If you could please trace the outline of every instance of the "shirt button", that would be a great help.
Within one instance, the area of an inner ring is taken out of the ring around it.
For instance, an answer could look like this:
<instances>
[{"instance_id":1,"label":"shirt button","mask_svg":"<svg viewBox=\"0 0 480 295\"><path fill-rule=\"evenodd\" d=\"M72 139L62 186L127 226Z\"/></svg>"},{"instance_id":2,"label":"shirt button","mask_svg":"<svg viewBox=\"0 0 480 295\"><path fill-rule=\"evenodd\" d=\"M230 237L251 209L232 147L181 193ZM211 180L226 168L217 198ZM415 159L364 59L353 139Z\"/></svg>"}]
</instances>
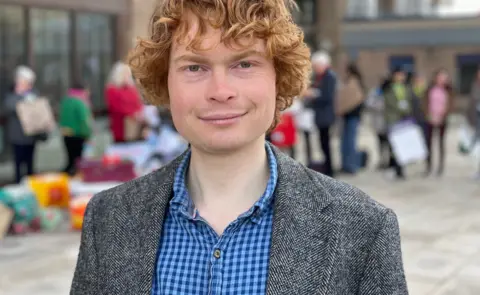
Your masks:
<instances>
[{"instance_id":1,"label":"shirt button","mask_svg":"<svg viewBox=\"0 0 480 295\"><path fill-rule=\"evenodd\" d=\"M213 254L216 259L219 259L221 256L221 251L220 249L216 249Z\"/></svg>"}]
</instances>

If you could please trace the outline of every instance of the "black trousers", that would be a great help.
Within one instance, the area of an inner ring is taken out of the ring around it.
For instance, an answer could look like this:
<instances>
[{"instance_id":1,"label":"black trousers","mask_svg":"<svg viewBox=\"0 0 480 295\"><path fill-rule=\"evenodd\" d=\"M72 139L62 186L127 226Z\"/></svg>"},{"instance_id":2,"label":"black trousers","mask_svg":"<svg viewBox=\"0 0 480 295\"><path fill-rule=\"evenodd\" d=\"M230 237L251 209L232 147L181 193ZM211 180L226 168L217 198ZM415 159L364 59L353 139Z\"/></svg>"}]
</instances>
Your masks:
<instances>
[{"instance_id":1,"label":"black trousers","mask_svg":"<svg viewBox=\"0 0 480 295\"><path fill-rule=\"evenodd\" d=\"M388 157L385 153L390 153L390 150L388 138L386 133L378 133L377 136L378 147L379 153L379 165L380 167L384 167L388 166Z\"/></svg>"},{"instance_id":2,"label":"black trousers","mask_svg":"<svg viewBox=\"0 0 480 295\"><path fill-rule=\"evenodd\" d=\"M325 164L325 175L332 177L334 176L333 168L332 164L331 145L330 127L319 127L320 146L324 155L325 161L324 166Z\"/></svg>"},{"instance_id":3,"label":"black trousers","mask_svg":"<svg viewBox=\"0 0 480 295\"><path fill-rule=\"evenodd\" d=\"M398 162L394 154L393 149L390 143L389 142L390 156L389 167L394 169L397 176L397 177L402 178L406 177L405 176L403 168Z\"/></svg>"},{"instance_id":4,"label":"black trousers","mask_svg":"<svg viewBox=\"0 0 480 295\"><path fill-rule=\"evenodd\" d=\"M433 133L436 132L438 133L439 157L439 163L438 172L439 174L443 173L444 167L446 149L445 148L445 135L447 127L446 121L439 126L435 126L429 123L427 123L426 127L425 134L427 145L428 152L426 172L429 173L432 169L432 151Z\"/></svg>"},{"instance_id":5,"label":"black trousers","mask_svg":"<svg viewBox=\"0 0 480 295\"><path fill-rule=\"evenodd\" d=\"M34 158L35 144L19 145L21 144L14 144L13 146L15 166L15 182L18 184L24 176L28 175L29 176L34 174L34 170L33 168L34 162Z\"/></svg>"},{"instance_id":6,"label":"black trousers","mask_svg":"<svg viewBox=\"0 0 480 295\"><path fill-rule=\"evenodd\" d=\"M76 171L76 163L82 156L83 148L85 140L85 138L79 137L64 136L64 142L67 153L67 164L64 170L64 172L69 174L70 175L75 175Z\"/></svg>"},{"instance_id":7,"label":"black trousers","mask_svg":"<svg viewBox=\"0 0 480 295\"><path fill-rule=\"evenodd\" d=\"M305 140L306 155L307 159L307 164L308 164L312 163L313 159L312 158L311 141L311 136L312 136L310 131L306 131L304 130L303 132Z\"/></svg>"}]
</instances>

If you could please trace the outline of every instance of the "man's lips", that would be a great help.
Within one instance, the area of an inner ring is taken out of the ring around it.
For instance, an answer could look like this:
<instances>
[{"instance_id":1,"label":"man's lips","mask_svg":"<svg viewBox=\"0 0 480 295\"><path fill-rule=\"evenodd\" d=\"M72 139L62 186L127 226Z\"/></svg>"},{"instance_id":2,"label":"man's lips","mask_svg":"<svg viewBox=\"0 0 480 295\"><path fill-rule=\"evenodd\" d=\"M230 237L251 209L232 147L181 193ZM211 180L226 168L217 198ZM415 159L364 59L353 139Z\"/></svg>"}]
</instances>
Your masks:
<instances>
[{"instance_id":1,"label":"man's lips","mask_svg":"<svg viewBox=\"0 0 480 295\"><path fill-rule=\"evenodd\" d=\"M241 112L243 113L229 113L215 114L211 114L203 116L200 116L201 121L202 120L209 121L213 121L228 120L235 119L241 117L247 113L245 112Z\"/></svg>"}]
</instances>

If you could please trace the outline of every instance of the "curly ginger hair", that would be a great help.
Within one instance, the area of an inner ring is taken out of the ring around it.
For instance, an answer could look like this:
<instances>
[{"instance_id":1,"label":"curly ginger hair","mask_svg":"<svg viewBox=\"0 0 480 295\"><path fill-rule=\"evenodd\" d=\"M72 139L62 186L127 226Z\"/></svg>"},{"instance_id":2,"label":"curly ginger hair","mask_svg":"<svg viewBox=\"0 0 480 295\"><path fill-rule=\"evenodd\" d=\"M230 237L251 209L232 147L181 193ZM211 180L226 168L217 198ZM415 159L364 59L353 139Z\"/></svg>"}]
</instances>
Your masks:
<instances>
[{"instance_id":1,"label":"curly ginger hair","mask_svg":"<svg viewBox=\"0 0 480 295\"><path fill-rule=\"evenodd\" d=\"M186 20L186 13L193 13L198 19L199 28L194 37L188 40L186 45L189 50L202 50L201 45L202 40L205 35L207 26L220 29L222 33L221 40L227 45L234 43L238 45L238 40L245 39L253 41L255 37L265 40L267 57L273 60L276 73L276 88L277 92L275 117L271 128L275 127L279 121L280 113L292 104L293 98L301 94L306 88L309 82L311 70L310 51L304 40L304 34L300 27L295 24L290 13L290 8L296 7L294 0L159 0L150 22L150 36L138 39L136 47L129 53L128 62L139 87L148 102L160 106L169 106L168 75L170 52L173 42L184 42L191 26ZM243 47L249 46L242 42Z\"/></svg>"}]
</instances>

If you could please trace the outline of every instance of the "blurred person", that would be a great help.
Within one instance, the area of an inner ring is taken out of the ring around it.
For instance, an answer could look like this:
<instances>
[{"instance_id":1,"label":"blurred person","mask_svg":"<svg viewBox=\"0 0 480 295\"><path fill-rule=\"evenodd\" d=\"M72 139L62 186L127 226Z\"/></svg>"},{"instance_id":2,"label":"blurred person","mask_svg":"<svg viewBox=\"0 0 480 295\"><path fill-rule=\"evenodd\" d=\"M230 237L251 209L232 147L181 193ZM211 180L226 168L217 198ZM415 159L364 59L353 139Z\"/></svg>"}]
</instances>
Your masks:
<instances>
[{"instance_id":1,"label":"blurred person","mask_svg":"<svg viewBox=\"0 0 480 295\"><path fill-rule=\"evenodd\" d=\"M110 122L110 127L113 137L114 143L120 143L132 140L125 137L127 120L131 120L130 123L138 125L139 135L140 136L141 125L143 121L143 103L140 95L134 82L131 71L128 65L118 61L113 67L111 71L108 83L105 90L105 94Z\"/></svg>"},{"instance_id":2,"label":"blurred person","mask_svg":"<svg viewBox=\"0 0 480 295\"><path fill-rule=\"evenodd\" d=\"M478 117L480 109L476 110L478 109L476 108L480 106L480 66L477 71L476 75L473 81L472 82L469 99L470 97L469 103L467 108L466 117L468 123L471 127L476 129L478 125L480 127L479 117Z\"/></svg>"},{"instance_id":3,"label":"blurred person","mask_svg":"<svg viewBox=\"0 0 480 295\"><path fill-rule=\"evenodd\" d=\"M377 86L370 90L370 92L368 93L365 105L367 109L372 115L372 122L373 128L376 134L377 140L379 158L379 162L377 166L377 170L381 170L389 168L389 144L388 140L386 124L385 119L385 103L384 94L388 89L391 83L390 76L386 78L382 78Z\"/></svg>"},{"instance_id":4,"label":"blurred person","mask_svg":"<svg viewBox=\"0 0 480 295\"><path fill-rule=\"evenodd\" d=\"M13 145L15 176L16 183L20 183L21 179L26 175L34 175L34 157L36 140L36 136L29 136L24 133L20 120L17 114L17 105L21 102L27 100L35 99L36 95L36 91L34 89L34 84L36 79L36 75L30 67L20 66L15 69L15 85L12 93L7 94L6 98L4 101L4 108L7 119L7 130L9 142Z\"/></svg>"},{"instance_id":5,"label":"blurred person","mask_svg":"<svg viewBox=\"0 0 480 295\"><path fill-rule=\"evenodd\" d=\"M439 156L439 166L437 172L437 176L441 176L444 170L445 154L445 136L448 120L448 116L453 108L453 102L454 96L448 72L444 69L439 69L434 75L431 83L426 91L423 107L425 116L427 121L426 128L426 136L428 152L427 163L425 174L426 176L430 175L432 168L432 149L433 133L438 132Z\"/></svg>"},{"instance_id":6,"label":"blurred person","mask_svg":"<svg viewBox=\"0 0 480 295\"><path fill-rule=\"evenodd\" d=\"M411 92L411 97L412 115L415 120L425 134L426 134L426 128L427 124L425 114L423 110L423 102L427 88L426 79L420 73L410 72L407 78L407 84Z\"/></svg>"},{"instance_id":7,"label":"blurred person","mask_svg":"<svg viewBox=\"0 0 480 295\"><path fill-rule=\"evenodd\" d=\"M412 113L411 100L411 93L405 84L406 80L406 74L401 68L397 68L392 71L391 82L387 85L384 93L385 101L385 116L387 131L396 124L411 117ZM397 160L390 142L389 141L390 151L390 161L389 166L394 169L394 174L390 175L399 180L405 179L404 169Z\"/></svg>"},{"instance_id":8,"label":"blurred person","mask_svg":"<svg viewBox=\"0 0 480 295\"><path fill-rule=\"evenodd\" d=\"M305 103L303 98L299 98L295 99L291 109L294 115L295 121L295 125L298 132L302 133L305 141L305 149L306 161L307 165L313 162L312 144L311 139L313 135L312 134L315 129L315 112L310 108L305 107Z\"/></svg>"},{"instance_id":9,"label":"blurred person","mask_svg":"<svg viewBox=\"0 0 480 295\"><path fill-rule=\"evenodd\" d=\"M67 95L61 100L59 115L59 125L62 133L67 154L67 163L64 172L72 176L76 174L76 164L79 159L81 159L84 146L86 141L88 140L92 133L93 121L93 117L89 102L89 98L90 94L88 89L80 83L76 82L68 91Z\"/></svg>"},{"instance_id":10,"label":"blurred person","mask_svg":"<svg viewBox=\"0 0 480 295\"><path fill-rule=\"evenodd\" d=\"M316 126L319 131L320 142L320 146L324 155L324 174L333 177L334 175L331 150L331 128L335 121L335 101L337 85L337 80L336 75L331 68L331 57L325 52L320 51L312 54L313 80L311 87L305 91L303 95L308 102L307 106L311 108L315 113L315 122ZM311 133L305 133L305 137L308 137L307 142L311 141L310 138ZM308 159L310 162L312 159Z\"/></svg>"},{"instance_id":11,"label":"blurred person","mask_svg":"<svg viewBox=\"0 0 480 295\"><path fill-rule=\"evenodd\" d=\"M140 41L130 58L133 71L148 100L158 105L169 105L177 130L190 144L188 151L162 169L95 196L89 203L85 214L79 254L70 294L207 294L211 292L219 294L392 294L404 295L408 293L403 269L398 222L395 214L356 188L308 169L265 141L265 133L275 127L282 113L307 86L310 71L309 50L303 39L302 29L293 22L284 0L249 2L242 0L218 1L190 1L164 0L154 11L152 35Z\"/></svg>"},{"instance_id":12,"label":"blurred person","mask_svg":"<svg viewBox=\"0 0 480 295\"><path fill-rule=\"evenodd\" d=\"M471 151L480 139L480 66L477 71L476 77L472 83L470 94L470 99L467 110L466 117L468 123L475 131L473 140L470 149ZM480 163L477 163L477 169L474 175L474 179L480 179Z\"/></svg>"},{"instance_id":13,"label":"blurred person","mask_svg":"<svg viewBox=\"0 0 480 295\"><path fill-rule=\"evenodd\" d=\"M341 116L343 120L343 127L341 141L341 172L349 174L355 174L361 166L359 153L357 150L358 128L360 123L361 114L364 104L365 97L363 79L358 69L355 64L351 63L347 65L341 91L339 93L337 109L337 114Z\"/></svg>"}]
</instances>

